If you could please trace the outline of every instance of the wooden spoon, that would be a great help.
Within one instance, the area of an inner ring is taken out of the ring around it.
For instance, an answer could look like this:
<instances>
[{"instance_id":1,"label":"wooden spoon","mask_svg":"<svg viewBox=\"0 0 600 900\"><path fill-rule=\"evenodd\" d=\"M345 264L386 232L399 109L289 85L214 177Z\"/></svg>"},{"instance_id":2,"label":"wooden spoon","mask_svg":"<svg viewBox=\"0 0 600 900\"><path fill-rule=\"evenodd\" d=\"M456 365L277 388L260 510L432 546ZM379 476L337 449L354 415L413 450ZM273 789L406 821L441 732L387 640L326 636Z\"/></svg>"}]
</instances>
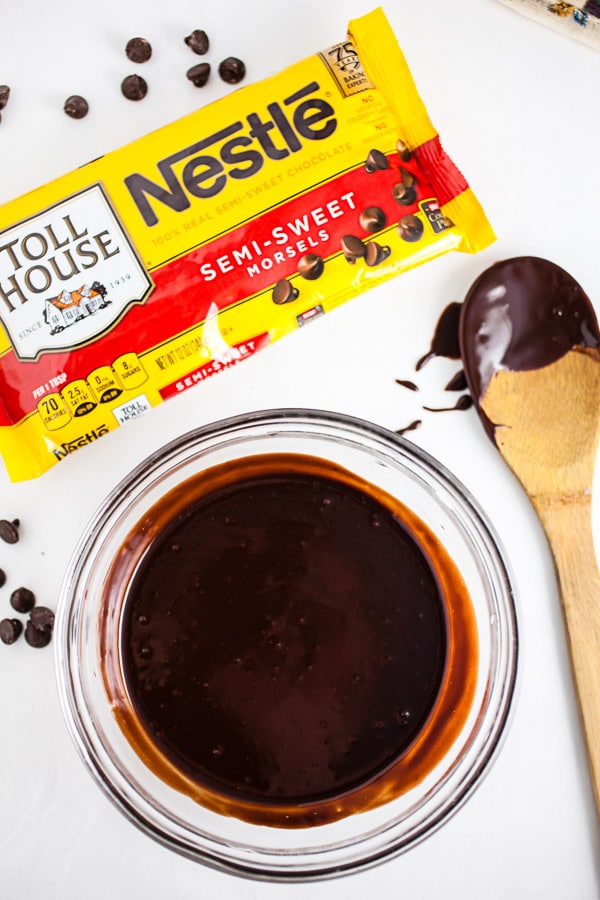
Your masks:
<instances>
[{"instance_id":1,"label":"wooden spoon","mask_svg":"<svg viewBox=\"0 0 600 900\"><path fill-rule=\"evenodd\" d=\"M600 432L600 333L594 310L583 290L570 275L551 262L533 257L519 257L494 264L473 283L460 312L459 339L467 383L487 432L527 492L546 532L557 570L572 665L582 720L597 810L600 817L600 578L592 530L592 489Z\"/></svg>"}]
</instances>

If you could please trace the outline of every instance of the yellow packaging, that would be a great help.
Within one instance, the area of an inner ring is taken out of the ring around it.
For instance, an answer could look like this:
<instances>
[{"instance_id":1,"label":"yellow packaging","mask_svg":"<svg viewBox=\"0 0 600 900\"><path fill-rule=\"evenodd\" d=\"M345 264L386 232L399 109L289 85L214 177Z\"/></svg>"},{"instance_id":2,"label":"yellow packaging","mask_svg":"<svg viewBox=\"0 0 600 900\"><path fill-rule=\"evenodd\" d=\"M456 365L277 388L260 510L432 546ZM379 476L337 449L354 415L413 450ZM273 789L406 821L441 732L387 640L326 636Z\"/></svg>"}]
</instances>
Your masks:
<instances>
[{"instance_id":1,"label":"yellow packaging","mask_svg":"<svg viewBox=\"0 0 600 900\"><path fill-rule=\"evenodd\" d=\"M403 55L381 8L350 23L347 39L259 83L248 86L0 208L0 449L12 480L35 477L79 449L176 394L237 363L373 285L450 250L477 252L495 239L488 221L466 181L445 153L418 94Z\"/></svg>"}]
</instances>

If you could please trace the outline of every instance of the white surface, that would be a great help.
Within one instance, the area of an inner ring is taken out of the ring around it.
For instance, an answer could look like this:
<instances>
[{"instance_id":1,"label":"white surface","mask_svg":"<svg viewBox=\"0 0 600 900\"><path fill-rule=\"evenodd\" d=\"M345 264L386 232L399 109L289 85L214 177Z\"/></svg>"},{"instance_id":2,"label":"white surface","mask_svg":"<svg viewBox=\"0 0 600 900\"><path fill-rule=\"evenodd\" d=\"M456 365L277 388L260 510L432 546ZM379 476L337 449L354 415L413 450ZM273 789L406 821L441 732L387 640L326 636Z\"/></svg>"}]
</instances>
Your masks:
<instances>
[{"instance_id":1,"label":"white surface","mask_svg":"<svg viewBox=\"0 0 600 900\"><path fill-rule=\"evenodd\" d=\"M87 520L112 486L148 453L189 428L234 413L266 407L299 405L347 412L395 429L421 415L420 404L448 405L443 387L457 365L435 359L418 376L422 390L417 396L395 385L394 378L414 378L414 362L427 348L440 311L452 300L461 300L473 279L495 259L522 254L542 255L559 263L580 281L600 311L598 240L600 122L595 92L600 78L600 54L515 14L493 0L398 0L384 4L443 143L477 192L499 236L495 245L477 257L450 254L359 298L312 326L287 338L239 368L203 384L84 450L37 481L12 486L0 471L0 517L22 519L22 541L14 547L0 546L0 564L10 576L0 595L0 611L8 609L9 591L25 582L43 603L54 606L68 557ZM58 705L51 650L34 651L23 642L0 649L0 896L6 900L118 900L134 898L345 898L459 900L593 900L600 897L600 840L573 695L556 586L549 551L530 505L471 412L428 415L412 439L435 455L467 485L493 521L505 547L517 589L521 644L519 685L510 728L496 762L467 804L443 828L415 849L368 872L308 887L251 883L180 858L142 835L113 808L85 771L67 735ZM249 79L256 80L343 38L348 20L377 5L356 0L201 4L188 0L18 1L3 0L5 16L0 33L0 79L14 88L0 126L0 202L8 199L155 128L228 90L215 79L200 93L181 74L191 62L181 38L195 27L204 27L212 38L211 61L233 54L246 59ZM131 67L122 53L126 40L139 33L154 43L155 57L144 69L152 90L141 104L129 104L119 96L118 83ZM62 112L64 97L77 91L87 96L93 109L86 120L72 122Z\"/></svg>"}]
</instances>

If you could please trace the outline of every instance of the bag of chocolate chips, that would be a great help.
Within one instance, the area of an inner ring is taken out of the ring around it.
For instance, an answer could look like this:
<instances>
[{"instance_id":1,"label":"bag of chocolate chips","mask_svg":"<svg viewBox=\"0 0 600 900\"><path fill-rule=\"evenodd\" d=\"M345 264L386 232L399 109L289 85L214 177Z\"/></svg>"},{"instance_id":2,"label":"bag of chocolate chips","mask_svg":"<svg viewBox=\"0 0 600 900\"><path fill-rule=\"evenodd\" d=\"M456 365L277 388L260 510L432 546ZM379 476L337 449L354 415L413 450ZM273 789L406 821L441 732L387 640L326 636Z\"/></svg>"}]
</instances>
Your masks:
<instances>
[{"instance_id":1,"label":"bag of chocolate chips","mask_svg":"<svg viewBox=\"0 0 600 900\"><path fill-rule=\"evenodd\" d=\"M0 448L10 477L15 481L38 476L74 452L171 397L244 360L281 337L315 319L369 287L450 250L477 252L494 240L493 232L473 192L444 150L420 98L402 52L381 8L351 22L346 39L263 81L238 88L233 94L0 207Z\"/></svg>"}]
</instances>

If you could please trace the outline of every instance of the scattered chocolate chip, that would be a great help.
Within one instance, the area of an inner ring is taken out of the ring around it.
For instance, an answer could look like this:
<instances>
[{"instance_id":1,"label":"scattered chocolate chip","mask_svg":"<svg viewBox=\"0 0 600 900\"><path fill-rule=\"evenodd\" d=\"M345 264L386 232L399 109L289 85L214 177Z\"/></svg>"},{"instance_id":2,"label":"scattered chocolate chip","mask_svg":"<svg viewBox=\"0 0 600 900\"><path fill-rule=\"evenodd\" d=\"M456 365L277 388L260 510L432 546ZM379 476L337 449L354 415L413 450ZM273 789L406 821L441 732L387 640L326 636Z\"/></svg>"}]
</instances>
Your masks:
<instances>
[{"instance_id":1,"label":"scattered chocolate chip","mask_svg":"<svg viewBox=\"0 0 600 900\"><path fill-rule=\"evenodd\" d=\"M3 569L0 569L0 587L2 587L6 582L6 574Z\"/></svg>"},{"instance_id":2,"label":"scattered chocolate chip","mask_svg":"<svg viewBox=\"0 0 600 900\"><path fill-rule=\"evenodd\" d=\"M129 40L125 48L125 52L129 60L135 63L143 63L149 60L152 54L152 49L151 45L147 39L140 37L136 37Z\"/></svg>"},{"instance_id":3,"label":"scattered chocolate chip","mask_svg":"<svg viewBox=\"0 0 600 900\"><path fill-rule=\"evenodd\" d=\"M7 85L0 85L0 110L3 110L6 106L8 102L10 94L11 88Z\"/></svg>"},{"instance_id":4,"label":"scattered chocolate chip","mask_svg":"<svg viewBox=\"0 0 600 900\"><path fill-rule=\"evenodd\" d=\"M0 539L7 543L12 544L17 543L19 539L18 520L9 521L3 518L0 522Z\"/></svg>"},{"instance_id":5,"label":"scattered chocolate chip","mask_svg":"<svg viewBox=\"0 0 600 900\"><path fill-rule=\"evenodd\" d=\"M341 240L341 246L345 258L349 263L354 264L357 259L363 258L366 254L366 246L360 238L354 235L345 235Z\"/></svg>"},{"instance_id":6,"label":"scattered chocolate chip","mask_svg":"<svg viewBox=\"0 0 600 900\"><path fill-rule=\"evenodd\" d=\"M25 587L20 587L13 591L10 597L10 604L17 612L24 613L29 613L33 608L35 604L35 596L31 590Z\"/></svg>"},{"instance_id":7,"label":"scattered chocolate chip","mask_svg":"<svg viewBox=\"0 0 600 900\"><path fill-rule=\"evenodd\" d=\"M424 228L422 221L412 214L409 214L402 217L398 224L398 231L401 238L408 242L416 242L423 236Z\"/></svg>"},{"instance_id":8,"label":"scattered chocolate chip","mask_svg":"<svg viewBox=\"0 0 600 900\"><path fill-rule=\"evenodd\" d=\"M70 117L74 119L81 119L85 117L89 110L89 105L85 98L79 95L72 95L64 102L64 112Z\"/></svg>"},{"instance_id":9,"label":"scattered chocolate chip","mask_svg":"<svg viewBox=\"0 0 600 900\"><path fill-rule=\"evenodd\" d=\"M25 641L31 646L35 648L41 648L46 646L50 643L52 636L52 631L43 630L35 628L31 621L27 621L25 628Z\"/></svg>"},{"instance_id":10,"label":"scattered chocolate chip","mask_svg":"<svg viewBox=\"0 0 600 900\"><path fill-rule=\"evenodd\" d=\"M207 83L211 69L210 64L206 63L200 63L190 68L186 73L186 77L197 87L202 87Z\"/></svg>"},{"instance_id":11,"label":"scattered chocolate chip","mask_svg":"<svg viewBox=\"0 0 600 900\"><path fill-rule=\"evenodd\" d=\"M399 205L406 206L410 206L416 202L417 196L414 187L407 186L402 182L398 182L392 186L392 194L393 198Z\"/></svg>"},{"instance_id":12,"label":"scattered chocolate chip","mask_svg":"<svg viewBox=\"0 0 600 900\"><path fill-rule=\"evenodd\" d=\"M389 257L391 253L391 250L389 246L383 246L372 240L366 247L365 262L367 266L371 267L379 265Z\"/></svg>"},{"instance_id":13,"label":"scattered chocolate chip","mask_svg":"<svg viewBox=\"0 0 600 900\"><path fill-rule=\"evenodd\" d=\"M121 91L126 98L133 101L138 101L142 99L146 96L148 89L147 83L143 77L135 74L124 78L121 84Z\"/></svg>"},{"instance_id":14,"label":"scattered chocolate chip","mask_svg":"<svg viewBox=\"0 0 600 900\"><path fill-rule=\"evenodd\" d=\"M209 48L209 39L205 31L200 29L196 29L183 39L193 52L199 55L205 55Z\"/></svg>"},{"instance_id":15,"label":"scattered chocolate chip","mask_svg":"<svg viewBox=\"0 0 600 900\"><path fill-rule=\"evenodd\" d=\"M412 157L412 153L408 146L402 139L397 139L397 151L400 157L403 162L408 162Z\"/></svg>"},{"instance_id":16,"label":"scattered chocolate chip","mask_svg":"<svg viewBox=\"0 0 600 900\"><path fill-rule=\"evenodd\" d=\"M272 301L279 306L293 301L299 296L299 292L288 279L282 279L275 284L272 293Z\"/></svg>"},{"instance_id":17,"label":"scattered chocolate chip","mask_svg":"<svg viewBox=\"0 0 600 900\"><path fill-rule=\"evenodd\" d=\"M0 621L0 640L5 644L9 645L15 642L23 631L23 626L20 620L5 618Z\"/></svg>"},{"instance_id":18,"label":"scattered chocolate chip","mask_svg":"<svg viewBox=\"0 0 600 900\"><path fill-rule=\"evenodd\" d=\"M228 57L221 62L219 66L219 74L223 81L229 84L236 84L243 80L246 73L246 69L243 61L235 57Z\"/></svg>"},{"instance_id":19,"label":"scattered chocolate chip","mask_svg":"<svg viewBox=\"0 0 600 900\"><path fill-rule=\"evenodd\" d=\"M302 277L308 280L316 280L323 274L324 268L324 262L322 256L315 254L306 254L298 260L298 274Z\"/></svg>"},{"instance_id":20,"label":"scattered chocolate chip","mask_svg":"<svg viewBox=\"0 0 600 900\"><path fill-rule=\"evenodd\" d=\"M369 153L365 162L365 169L369 174L379 170L384 170L389 168L389 162L384 153L377 149L372 149Z\"/></svg>"},{"instance_id":21,"label":"scattered chocolate chip","mask_svg":"<svg viewBox=\"0 0 600 900\"><path fill-rule=\"evenodd\" d=\"M386 213L379 207L375 206L371 206L364 209L359 218L359 222L362 228L369 233L374 233L382 229L386 224Z\"/></svg>"},{"instance_id":22,"label":"scattered chocolate chip","mask_svg":"<svg viewBox=\"0 0 600 900\"><path fill-rule=\"evenodd\" d=\"M30 610L29 620L34 628L43 631L52 631L54 626L55 616L54 612L46 606L34 606L34 608Z\"/></svg>"},{"instance_id":23,"label":"scattered chocolate chip","mask_svg":"<svg viewBox=\"0 0 600 900\"><path fill-rule=\"evenodd\" d=\"M400 379L396 379L395 382L399 385L404 387L409 390L416 392L420 389L418 387L413 381Z\"/></svg>"}]
</instances>

